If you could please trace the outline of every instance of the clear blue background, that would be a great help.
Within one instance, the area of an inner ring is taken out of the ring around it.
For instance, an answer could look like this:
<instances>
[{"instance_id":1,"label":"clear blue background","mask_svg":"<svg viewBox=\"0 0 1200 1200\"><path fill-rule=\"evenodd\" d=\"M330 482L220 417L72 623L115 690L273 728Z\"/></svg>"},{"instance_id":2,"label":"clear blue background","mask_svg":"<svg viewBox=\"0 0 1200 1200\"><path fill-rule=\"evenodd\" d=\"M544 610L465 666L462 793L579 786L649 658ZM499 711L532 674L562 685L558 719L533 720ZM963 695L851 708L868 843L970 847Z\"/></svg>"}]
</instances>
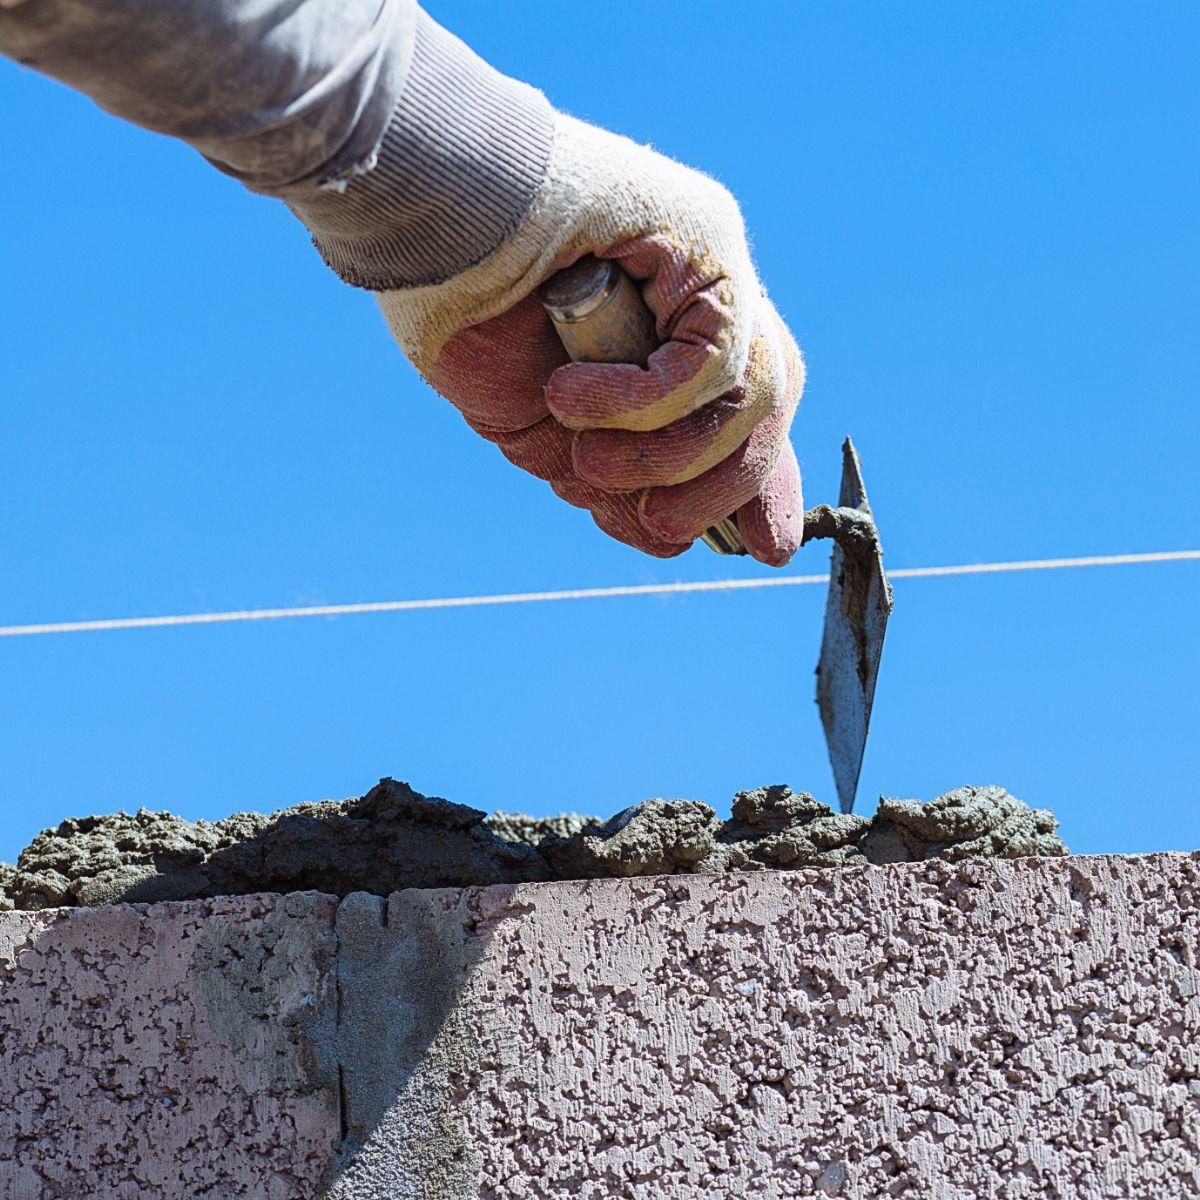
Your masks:
<instances>
[{"instance_id":1,"label":"clear blue background","mask_svg":"<svg viewBox=\"0 0 1200 1200\"><path fill-rule=\"evenodd\" d=\"M794 430L810 503L834 496L843 434L857 438L891 567L1198 546L1200 279L1200 8L1191 3L688 4L657 9L632 0L497 5L430 0L430 11L504 70L539 84L560 107L647 141L724 179L743 200L763 274L807 352L811 381ZM283 208L245 193L185 148L112 119L59 85L0 62L0 561L0 624L707 578L765 572L700 549L663 564L620 547L473 436L395 350L369 296L338 284ZM609 812L652 794L725 802L736 789L779 780L833 799L812 690L824 589L796 589L0 641L0 859L62 816L146 805L204 818L362 792L384 773L480 808ZM867 812L879 793L927 798L965 782L994 782L1057 812L1076 851L1134 851L1199 846L1196 599L1200 564L900 582L860 796ZM824 570L825 550L812 546L788 570Z\"/></svg>"}]
</instances>

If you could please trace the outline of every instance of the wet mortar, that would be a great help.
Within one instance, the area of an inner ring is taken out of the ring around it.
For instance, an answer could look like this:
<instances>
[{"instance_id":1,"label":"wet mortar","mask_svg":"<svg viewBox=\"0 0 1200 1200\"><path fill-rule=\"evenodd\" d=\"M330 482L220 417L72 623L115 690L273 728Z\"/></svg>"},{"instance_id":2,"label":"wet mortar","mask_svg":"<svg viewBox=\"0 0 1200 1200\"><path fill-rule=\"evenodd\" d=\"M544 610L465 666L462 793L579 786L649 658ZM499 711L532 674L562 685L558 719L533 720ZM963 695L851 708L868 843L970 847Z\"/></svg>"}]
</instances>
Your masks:
<instances>
[{"instance_id":1,"label":"wet mortar","mask_svg":"<svg viewBox=\"0 0 1200 1200\"><path fill-rule=\"evenodd\" d=\"M809 796L777 785L737 793L727 821L702 801L649 799L605 821L572 814L541 818L482 810L419 794L407 784L386 778L360 798L303 804L267 815L243 812L217 822L193 821L151 810L67 819L38 835L13 866L0 863L0 910L209 898L220 895L316 890L342 896L358 890L384 896L401 889L539 881L894 863L939 858L1058 856L1068 853L1049 810L1031 808L999 787L962 787L928 802L882 798L874 818L835 813Z\"/></svg>"}]
</instances>

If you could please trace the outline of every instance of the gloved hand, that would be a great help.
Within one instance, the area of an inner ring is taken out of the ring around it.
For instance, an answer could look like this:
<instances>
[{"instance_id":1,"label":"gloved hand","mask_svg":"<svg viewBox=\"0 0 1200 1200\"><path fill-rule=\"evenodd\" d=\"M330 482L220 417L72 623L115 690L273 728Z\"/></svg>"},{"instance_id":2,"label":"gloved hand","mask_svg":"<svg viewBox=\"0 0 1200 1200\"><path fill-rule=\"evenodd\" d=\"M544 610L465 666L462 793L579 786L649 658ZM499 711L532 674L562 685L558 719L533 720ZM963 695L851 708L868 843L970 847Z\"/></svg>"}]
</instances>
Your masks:
<instances>
[{"instance_id":1,"label":"gloved hand","mask_svg":"<svg viewBox=\"0 0 1200 1200\"><path fill-rule=\"evenodd\" d=\"M607 533L655 555L677 555L706 527L736 512L747 549L763 562L783 565L801 540L800 475L786 435L804 380L799 352L757 282L736 203L717 183L630 142L555 113L541 94L496 72L407 0L227 0L147 4L142 0L0 0L0 51L85 91L103 106L143 125L182 138L254 190L283 199L312 232L319 252L343 280L375 290L401 344L428 380L515 463L547 480L566 501L588 508ZM588 251L616 259L642 286L664 343L647 367L571 365L534 293L538 284Z\"/></svg>"},{"instance_id":2,"label":"gloved hand","mask_svg":"<svg viewBox=\"0 0 1200 1200\"><path fill-rule=\"evenodd\" d=\"M561 499L590 510L601 529L622 541L661 558L680 554L706 528L736 511L745 545L754 558L775 566L786 564L802 540L803 512L799 471L787 434L805 380L801 354L756 277L738 207L728 192L713 180L619 136L559 115L547 176L517 229L481 262L440 283L377 293L395 337L429 383L457 406L473 429L497 444L513 463L549 482ZM534 290L539 283L588 252L616 260L640 284L663 344L646 366L571 364Z\"/></svg>"}]
</instances>

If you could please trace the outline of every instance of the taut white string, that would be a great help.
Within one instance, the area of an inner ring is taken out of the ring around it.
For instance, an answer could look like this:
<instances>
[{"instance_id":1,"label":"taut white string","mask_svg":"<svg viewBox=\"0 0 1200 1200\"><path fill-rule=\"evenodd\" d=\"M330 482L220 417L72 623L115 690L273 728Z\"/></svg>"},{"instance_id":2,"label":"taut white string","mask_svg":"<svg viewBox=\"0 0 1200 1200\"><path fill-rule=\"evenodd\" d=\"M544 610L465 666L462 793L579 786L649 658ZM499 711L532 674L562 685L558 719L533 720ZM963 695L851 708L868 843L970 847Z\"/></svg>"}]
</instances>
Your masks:
<instances>
[{"instance_id":1,"label":"taut white string","mask_svg":"<svg viewBox=\"0 0 1200 1200\"><path fill-rule=\"evenodd\" d=\"M828 574L776 575L755 578L582 588L565 590L261 609L0 626L0 638L272 620L324 616L332 617L364 614L639 596L677 594L810 585L829 582ZM889 569L889 580L1200 560L1200 550L1178 550L1142 553Z\"/></svg>"}]
</instances>

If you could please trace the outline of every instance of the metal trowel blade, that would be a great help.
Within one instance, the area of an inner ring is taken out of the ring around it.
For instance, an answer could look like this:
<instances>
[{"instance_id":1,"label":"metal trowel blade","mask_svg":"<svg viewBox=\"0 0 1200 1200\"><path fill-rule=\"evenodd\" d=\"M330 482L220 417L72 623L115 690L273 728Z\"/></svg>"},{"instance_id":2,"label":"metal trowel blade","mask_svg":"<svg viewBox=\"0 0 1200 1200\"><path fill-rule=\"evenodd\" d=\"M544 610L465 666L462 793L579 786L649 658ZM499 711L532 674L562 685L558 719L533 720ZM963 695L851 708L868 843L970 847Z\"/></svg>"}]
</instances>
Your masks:
<instances>
[{"instance_id":1,"label":"metal trowel blade","mask_svg":"<svg viewBox=\"0 0 1200 1200\"><path fill-rule=\"evenodd\" d=\"M887 622L893 606L892 591L885 574L880 543L877 534L872 549L852 554L836 543L831 556L830 580L820 657L817 669L817 699L842 813L852 811L861 770ZM843 467L839 505L856 508L873 518L864 484L860 459L849 437L843 445Z\"/></svg>"}]
</instances>

